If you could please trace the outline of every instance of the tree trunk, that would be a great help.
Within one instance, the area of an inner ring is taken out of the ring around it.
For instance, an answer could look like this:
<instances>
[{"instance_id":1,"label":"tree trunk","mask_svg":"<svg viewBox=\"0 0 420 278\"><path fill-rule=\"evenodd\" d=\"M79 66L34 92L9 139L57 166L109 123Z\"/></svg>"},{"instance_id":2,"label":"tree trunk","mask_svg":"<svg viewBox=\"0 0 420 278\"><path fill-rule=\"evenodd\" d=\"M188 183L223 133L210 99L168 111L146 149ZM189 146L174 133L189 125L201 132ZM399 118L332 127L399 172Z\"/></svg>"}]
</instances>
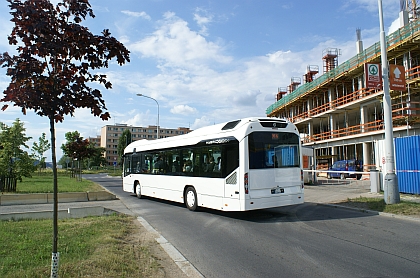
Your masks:
<instances>
[{"instance_id":1,"label":"tree trunk","mask_svg":"<svg viewBox=\"0 0 420 278\"><path fill-rule=\"evenodd\" d=\"M53 179L53 237L52 256L51 273L51 277L58 277L58 260L59 256L57 251L58 243L58 184L57 175L56 158L55 129L54 116L49 116L50 124L51 141L52 157Z\"/></svg>"}]
</instances>

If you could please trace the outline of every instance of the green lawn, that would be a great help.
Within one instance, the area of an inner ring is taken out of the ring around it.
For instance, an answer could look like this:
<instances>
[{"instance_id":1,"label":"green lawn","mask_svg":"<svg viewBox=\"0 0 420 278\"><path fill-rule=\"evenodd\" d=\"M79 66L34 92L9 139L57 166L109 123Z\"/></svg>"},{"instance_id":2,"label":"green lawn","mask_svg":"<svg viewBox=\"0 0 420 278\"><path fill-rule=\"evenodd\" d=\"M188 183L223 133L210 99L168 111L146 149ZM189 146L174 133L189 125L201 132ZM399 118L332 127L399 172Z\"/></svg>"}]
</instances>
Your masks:
<instances>
[{"instance_id":1,"label":"green lawn","mask_svg":"<svg viewBox=\"0 0 420 278\"><path fill-rule=\"evenodd\" d=\"M26 178L24 177L22 182L17 182L17 193L44 193L53 192L53 178L52 173L42 173L42 175L38 175L38 173L34 173L32 178ZM100 186L91 181L83 179L79 181L75 178L70 178L68 174L60 173L58 177L58 193L67 192L85 192L90 191L92 192L105 190Z\"/></svg>"},{"instance_id":2,"label":"green lawn","mask_svg":"<svg viewBox=\"0 0 420 278\"><path fill-rule=\"evenodd\" d=\"M59 221L59 231L58 250L60 254L59 277L154 277L159 276L161 268L156 258L151 255L152 244L158 244L154 241L148 242L141 241L142 236L134 222L134 217L122 215L114 215L101 217L91 217L80 219L68 219ZM23 220L21 221L0 221L0 277L49 277L51 269L52 243L52 220Z\"/></svg>"}]
</instances>

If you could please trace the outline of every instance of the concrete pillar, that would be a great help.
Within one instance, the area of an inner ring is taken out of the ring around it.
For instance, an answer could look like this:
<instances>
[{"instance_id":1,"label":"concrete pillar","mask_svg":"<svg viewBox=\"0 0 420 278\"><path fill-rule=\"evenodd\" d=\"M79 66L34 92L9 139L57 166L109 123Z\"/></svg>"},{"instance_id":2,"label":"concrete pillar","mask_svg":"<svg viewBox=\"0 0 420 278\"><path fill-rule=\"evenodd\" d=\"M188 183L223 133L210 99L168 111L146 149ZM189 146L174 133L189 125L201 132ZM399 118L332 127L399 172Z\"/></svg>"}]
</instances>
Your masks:
<instances>
[{"instance_id":1,"label":"concrete pillar","mask_svg":"<svg viewBox=\"0 0 420 278\"><path fill-rule=\"evenodd\" d=\"M362 90L363 87L364 89L364 76L362 75L363 76L358 76L357 79L357 93L356 97L358 98L362 98L363 96L362 94L364 93L366 89Z\"/></svg>"},{"instance_id":2,"label":"concrete pillar","mask_svg":"<svg viewBox=\"0 0 420 278\"><path fill-rule=\"evenodd\" d=\"M344 115L345 119L343 120L345 120L344 125L345 128L348 128L349 127L348 112L349 111L345 110Z\"/></svg>"},{"instance_id":3,"label":"concrete pillar","mask_svg":"<svg viewBox=\"0 0 420 278\"><path fill-rule=\"evenodd\" d=\"M313 125L312 121L309 121L308 124L308 133L311 138L312 138L313 134Z\"/></svg>"},{"instance_id":4,"label":"concrete pillar","mask_svg":"<svg viewBox=\"0 0 420 278\"><path fill-rule=\"evenodd\" d=\"M337 159L336 155L337 153L337 147L331 147L332 163L331 161L332 165Z\"/></svg>"},{"instance_id":5,"label":"concrete pillar","mask_svg":"<svg viewBox=\"0 0 420 278\"><path fill-rule=\"evenodd\" d=\"M400 11L399 16L400 28L405 26L409 24L409 14L407 10L405 9L404 9Z\"/></svg>"},{"instance_id":6,"label":"concrete pillar","mask_svg":"<svg viewBox=\"0 0 420 278\"><path fill-rule=\"evenodd\" d=\"M370 172L371 191L373 193L379 193L380 191L380 178L379 171L375 169L372 169Z\"/></svg>"},{"instance_id":7,"label":"concrete pillar","mask_svg":"<svg viewBox=\"0 0 420 278\"><path fill-rule=\"evenodd\" d=\"M328 91L328 101L330 105L330 109L334 109L336 107L334 107L332 102L334 101L335 97L334 92L334 88L329 88Z\"/></svg>"},{"instance_id":8,"label":"concrete pillar","mask_svg":"<svg viewBox=\"0 0 420 278\"><path fill-rule=\"evenodd\" d=\"M329 116L329 124L331 136L331 138L333 137L335 128L336 121L334 116L335 115L331 114Z\"/></svg>"},{"instance_id":9,"label":"concrete pillar","mask_svg":"<svg viewBox=\"0 0 420 278\"><path fill-rule=\"evenodd\" d=\"M371 155L371 144L373 143L368 142L364 142L362 143L363 149L363 165L370 165L372 164ZM364 168L363 171L367 171L368 170Z\"/></svg>"},{"instance_id":10,"label":"concrete pillar","mask_svg":"<svg viewBox=\"0 0 420 278\"><path fill-rule=\"evenodd\" d=\"M367 123L368 117L367 110L368 110L366 106L360 106L360 115L361 133L367 132L366 128L365 127L366 121Z\"/></svg>"},{"instance_id":11,"label":"concrete pillar","mask_svg":"<svg viewBox=\"0 0 420 278\"><path fill-rule=\"evenodd\" d=\"M357 35L356 48L357 54L358 54L362 53L363 49L363 43L361 37L361 29L357 28L359 29L356 29L356 37Z\"/></svg>"},{"instance_id":12,"label":"concrete pillar","mask_svg":"<svg viewBox=\"0 0 420 278\"><path fill-rule=\"evenodd\" d=\"M308 117L312 116L311 115L312 105L313 107L312 103L312 99L308 99L307 101L307 105Z\"/></svg>"}]
</instances>

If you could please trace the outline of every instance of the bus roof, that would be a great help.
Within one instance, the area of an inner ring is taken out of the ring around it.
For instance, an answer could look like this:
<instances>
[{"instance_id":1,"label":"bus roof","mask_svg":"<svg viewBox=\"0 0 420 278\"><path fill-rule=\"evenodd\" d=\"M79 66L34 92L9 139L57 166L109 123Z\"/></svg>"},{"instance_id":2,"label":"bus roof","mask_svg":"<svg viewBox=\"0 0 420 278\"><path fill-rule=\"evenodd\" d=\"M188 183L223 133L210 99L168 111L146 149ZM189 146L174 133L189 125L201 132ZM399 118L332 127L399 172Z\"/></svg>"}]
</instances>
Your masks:
<instances>
[{"instance_id":1,"label":"bus roof","mask_svg":"<svg viewBox=\"0 0 420 278\"><path fill-rule=\"evenodd\" d=\"M257 123L264 121L287 123L287 127L293 126L293 131L297 133L297 130L293 124L286 119L259 117L250 117L237 120L204 127L191 131L190 133L156 140L148 140L144 139L135 141L130 144L125 148L124 153L130 153L135 151L142 151L152 149L161 149L179 146L192 145L196 144L204 139L212 139L230 136L238 137L239 133L237 131L246 124L253 123ZM290 132L290 128L286 128Z\"/></svg>"}]
</instances>

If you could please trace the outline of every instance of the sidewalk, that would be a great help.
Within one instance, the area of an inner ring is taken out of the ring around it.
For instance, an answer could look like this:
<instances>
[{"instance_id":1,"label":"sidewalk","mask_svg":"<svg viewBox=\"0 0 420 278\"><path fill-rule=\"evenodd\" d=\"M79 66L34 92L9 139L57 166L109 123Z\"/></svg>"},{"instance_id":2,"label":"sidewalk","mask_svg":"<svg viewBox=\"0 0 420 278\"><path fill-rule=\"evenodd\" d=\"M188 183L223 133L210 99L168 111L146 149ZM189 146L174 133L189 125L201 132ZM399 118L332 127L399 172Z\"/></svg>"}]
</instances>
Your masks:
<instances>
[{"instance_id":1,"label":"sidewalk","mask_svg":"<svg viewBox=\"0 0 420 278\"><path fill-rule=\"evenodd\" d=\"M59 203L58 208L59 218L79 217L92 216L97 216L109 214L116 212L125 214L135 216L121 201L117 199L118 200L98 201L70 202L66 203ZM15 219L15 220L28 218L39 219L52 219L53 213L53 204L24 204L20 205L4 205L0 206L0 220L6 220Z\"/></svg>"},{"instance_id":2,"label":"sidewalk","mask_svg":"<svg viewBox=\"0 0 420 278\"><path fill-rule=\"evenodd\" d=\"M382 198L385 196L380 193L374 193L370 192L370 180L354 180L350 179L342 180L334 179L330 180L324 179L320 179L317 185L305 185L305 202L322 203L336 203L350 199L361 197L374 198ZM402 200L413 202L420 203L420 195L400 194L401 201Z\"/></svg>"},{"instance_id":3,"label":"sidewalk","mask_svg":"<svg viewBox=\"0 0 420 278\"><path fill-rule=\"evenodd\" d=\"M330 180L324 179L319 179L317 185L305 185L305 202L322 203L336 203L345 200L353 198L361 197L378 197L382 195L378 193L370 193L370 181L364 180L359 181L350 179L342 180L334 179Z\"/></svg>"}]
</instances>

